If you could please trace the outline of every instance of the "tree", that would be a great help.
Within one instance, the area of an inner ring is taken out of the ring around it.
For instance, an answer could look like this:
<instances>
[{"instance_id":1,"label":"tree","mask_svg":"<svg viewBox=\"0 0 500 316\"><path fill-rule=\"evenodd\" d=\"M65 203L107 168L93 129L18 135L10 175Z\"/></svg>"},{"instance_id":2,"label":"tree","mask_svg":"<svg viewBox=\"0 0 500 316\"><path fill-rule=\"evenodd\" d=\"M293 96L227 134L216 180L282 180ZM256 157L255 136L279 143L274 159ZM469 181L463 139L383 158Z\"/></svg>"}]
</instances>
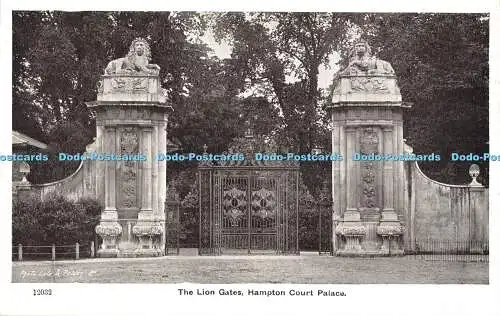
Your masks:
<instances>
[{"instance_id":1,"label":"tree","mask_svg":"<svg viewBox=\"0 0 500 316\"><path fill-rule=\"evenodd\" d=\"M61 149L66 138L53 131L68 123L81 128L81 137L74 144L73 151L81 151L95 134L95 119L84 103L95 99L98 79L108 61L126 54L131 40L136 37L145 37L151 43L153 60L161 66L160 77L171 98L175 111L170 115L169 135L186 151L201 151L205 142L211 151L224 151L234 137L240 136L243 131L233 128L248 120L252 120L257 132L272 137L281 148L297 152L309 152L315 146L329 147L328 120L320 108L328 100L318 88L318 67L328 62L334 51L344 57L350 41L361 33L371 42L376 54L392 63L397 73L404 100L415 105L405 118L407 142L420 152L444 150L443 157L453 151L487 151L488 40L488 15L469 14L349 14L327 13L217 13L208 19L217 38L230 41L233 47L232 58L223 60L210 56L210 49L197 39L207 27L206 15L190 12L35 12L15 11L13 17L13 128ZM58 177L67 176L71 168L62 164L51 166ZM445 158L442 165L429 167L434 174L447 167ZM48 175L39 174L37 183L55 179ZM313 177L305 182L310 188L319 178Z\"/></svg>"},{"instance_id":2,"label":"tree","mask_svg":"<svg viewBox=\"0 0 500 316\"><path fill-rule=\"evenodd\" d=\"M182 148L199 151L205 142L214 150L222 150L239 132L233 128L242 123L245 118L239 116L237 112L243 105L237 95L243 79L234 75L223 61L208 56L209 50L206 45L190 40L202 34L205 25L200 14L189 12L45 12L32 12L16 11L13 15L14 70L13 75L13 128L51 144L51 150L54 155L59 151L74 153L82 152L95 134L95 117L86 107L85 102L95 100L97 92L96 85L108 61L117 57L126 55L131 41L136 37L144 37L150 42L154 62L161 66L160 78L168 92L175 109L170 121L169 136L181 141ZM54 162L49 168L33 170L32 177L36 183L51 181L67 176L76 169L78 164ZM262 100L256 100L257 104L265 105Z\"/></svg>"},{"instance_id":3,"label":"tree","mask_svg":"<svg viewBox=\"0 0 500 316\"><path fill-rule=\"evenodd\" d=\"M342 50L348 38L347 30L350 26L350 16L345 14L311 12L313 13L261 13L257 14L233 13L225 13L214 16L214 32L219 39L230 40L233 45L232 58L242 73L255 84L264 84L269 86L277 104L282 112L283 120L281 141L288 141L285 146L292 147L299 152L309 152L321 136L317 135L317 125L318 117L317 112L320 93L318 89L318 69L320 65L328 63L331 53L335 50ZM286 83L286 77L295 74L299 80L294 83Z\"/></svg>"},{"instance_id":4,"label":"tree","mask_svg":"<svg viewBox=\"0 0 500 316\"><path fill-rule=\"evenodd\" d=\"M351 26L353 16L347 14L331 13L300 13L279 12L275 13L225 13L214 15L212 21L214 33L219 40L230 41L233 46L232 61L236 69L252 83L252 87L263 87L264 92L280 110L280 118L276 122L276 128L273 134L278 145L283 149L303 153L310 152L314 146L328 147L329 132L324 123L326 119L320 115L321 92L318 88L319 65L328 64L332 51L342 51L350 37L348 30ZM305 184L313 191L325 174L324 170L320 170L307 163L301 163ZM289 76L296 76L297 82L286 82Z\"/></svg>"},{"instance_id":5,"label":"tree","mask_svg":"<svg viewBox=\"0 0 500 316\"><path fill-rule=\"evenodd\" d=\"M362 29L381 59L390 60L396 72L404 101L413 104L412 109L407 112L405 118L405 132L409 144L418 152L439 152L442 156L441 163L423 163L422 167L428 174L444 182L461 183L470 181L467 170L469 163L458 163L450 162L451 152L488 152L489 135L488 130L488 15L484 14L373 14L367 16ZM487 169L487 163L480 163L483 167Z\"/></svg>"}]
</instances>

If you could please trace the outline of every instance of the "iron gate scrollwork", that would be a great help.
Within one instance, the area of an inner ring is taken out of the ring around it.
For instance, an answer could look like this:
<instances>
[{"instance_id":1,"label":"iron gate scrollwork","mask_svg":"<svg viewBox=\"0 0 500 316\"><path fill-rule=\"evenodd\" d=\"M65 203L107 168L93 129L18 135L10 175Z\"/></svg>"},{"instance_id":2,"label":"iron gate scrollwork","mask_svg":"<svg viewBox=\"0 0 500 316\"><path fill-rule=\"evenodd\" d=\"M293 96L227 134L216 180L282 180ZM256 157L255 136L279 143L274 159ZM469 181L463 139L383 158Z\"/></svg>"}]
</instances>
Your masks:
<instances>
[{"instance_id":1,"label":"iron gate scrollwork","mask_svg":"<svg viewBox=\"0 0 500 316\"><path fill-rule=\"evenodd\" d=\"M297 181L298 171L294 170L257 171L251 169L243 170L222 170L214 168L207 170L200 170L200 225L200 254L211 254L215 255L226 254L298 254L298 218L298 203L296 190L294 186Z\"/></svg>"},{"instance_id":2,"label":"iron gate scrollwork","mask_svg":"<svg viewBox=\"0 0 500 316\"><path fill-rule=\"evenodd\" d=\"M329 188L329 183L325 181L322 188L320 192L318 203L318 227L319 239L318 251L319 255L333 255L333 235L333 213L331 195Z\"/></svg>"},{"instance_id":3,"label":"iron gate scrollwork","mask_svg":"<svg viewBox=\"0 0 500 316\"><path fill-rule=\"evenodd\" d=\"M243 161L234 161L216 164L204 163L199 166L198 175L200 219L200 238L199 255L244 254L298 254L298 196L299 170L297 164L285 162L258 162L251 159Z\"/></svg>"},{"instance_id":4,"label":"iron gate scrollwork","mask_svg":"<svg viewBox=\"0 0 500 316\"><path fill-rule=\"evenodd\" d=\"M165 203L165 233L164 237L165 239L165 255L179 255L180 222L180 216L179 212L180 206L180 201L179 196L174 187L167 187L167 195Z\"/></svg>"}]
</instances>

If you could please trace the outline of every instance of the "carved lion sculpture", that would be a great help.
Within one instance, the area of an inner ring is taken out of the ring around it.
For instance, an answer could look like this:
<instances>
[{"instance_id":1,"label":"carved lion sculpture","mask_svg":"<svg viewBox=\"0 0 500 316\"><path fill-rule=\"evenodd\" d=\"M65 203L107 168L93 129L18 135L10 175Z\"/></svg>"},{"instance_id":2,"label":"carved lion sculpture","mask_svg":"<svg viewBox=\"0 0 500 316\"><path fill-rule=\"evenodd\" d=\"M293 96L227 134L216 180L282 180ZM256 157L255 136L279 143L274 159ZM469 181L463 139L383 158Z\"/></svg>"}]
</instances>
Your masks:
<instances>
[{"instance_id":1,"label":"carved lion sculpture","mask_svg":"<svg viewBox=\"0 0 500 316\"><path fill-rule=\"evenodd\" d=\"M105 74L144 74L158 75L160 68L158 65L149 63L151 59L151 53L150 48L146 40L142 38L136 38L131 44L128 53L126 57L113 60L108 64L105 70Z\"/></svg>"},{"instance_id":2,"label":"carved lion sculpture","mask_svg":"<svg viewBox=\"0 0 500 316\"><path fill-rule=\"evenodd\" d=\"M395 73L393 68L388 62L381 60L371 55L371 49L367 42L363 40L359 40L354 46L350 54L350 60L349 64L343 72L345 74L349 74L353 75L360 74L381 74L392 75Z\"/></svg>"}]
</instances>

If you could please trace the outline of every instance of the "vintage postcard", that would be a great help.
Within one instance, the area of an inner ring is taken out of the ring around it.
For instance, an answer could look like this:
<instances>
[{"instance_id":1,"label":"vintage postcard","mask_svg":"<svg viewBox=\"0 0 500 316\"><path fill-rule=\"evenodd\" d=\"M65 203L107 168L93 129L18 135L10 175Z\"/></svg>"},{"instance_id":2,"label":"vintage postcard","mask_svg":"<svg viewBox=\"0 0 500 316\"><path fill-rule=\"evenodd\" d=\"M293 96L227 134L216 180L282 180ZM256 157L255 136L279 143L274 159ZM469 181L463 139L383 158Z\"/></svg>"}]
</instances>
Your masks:
<instances>
[{"instance_id":1,"label":"vintage postcard","mask_svg":"<svg viewBox=\"0 0 500 316\"><path fill-rule=\"evenodd\" d=\"M495 177L500 151L494 139L498 117L498 61L493 58L498 50L494 43L498 6L419 10L351 8L220 9L152 7L148 10L117 5L113 8L17 5L11 1L2 11L2 61L12 72L10 83L2 82L7 99L4 105L5 135L0 152L0 164L4 181L6 236L3 249L7 281L6 287L14 290L2 298L18 299L17 307L8 303L3 314L136 313L143 311L183 314L249 314L258 305L270 312L305 313L308 305L355 314L386 313L391 309L418 305L411 313L442 314L436 304L453 313L494 313L495 274L494 267L494 209L499 186ZM250 310L233 309L249 304ZM62 306L46 306L56 301Z\"/></svg>"}]
</instances>

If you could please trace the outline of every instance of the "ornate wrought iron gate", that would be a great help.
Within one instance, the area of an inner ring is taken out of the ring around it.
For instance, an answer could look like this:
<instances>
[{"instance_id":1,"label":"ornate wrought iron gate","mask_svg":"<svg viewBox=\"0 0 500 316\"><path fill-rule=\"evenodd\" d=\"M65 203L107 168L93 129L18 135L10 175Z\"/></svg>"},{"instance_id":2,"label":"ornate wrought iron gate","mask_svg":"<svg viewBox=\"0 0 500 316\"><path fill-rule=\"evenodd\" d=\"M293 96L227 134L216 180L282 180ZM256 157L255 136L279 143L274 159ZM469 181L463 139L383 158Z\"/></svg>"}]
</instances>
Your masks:
<instances>
[{"instance_id":1,"label":"ornate wrought iron gate","mask_svg":"<svg viewBox=\"0 0 500 316\"><path fill-rule=\"evenodd\" d=\"M173 186L172 187L167 188L167 195L165 205L165 250L164 248L165 255L179 255L179 242L180 226L179 209L180 203L178 194Z\"/></svg>"},{"instance_id":2,"label":"ornate wrought iron gate","mask_svg":"<svg viewBox=\"0 0 500 316\"><path fill-rule=\"evenodd\" d=\"M203 161L200 165L198 174L200 218L200 234L199 255L240 254L299 254L298 239L298 203L299 167L296 162L280 161L257 161L253 159L254 152L267 152L251 134L234 142L229 152L236 153L244 153L247 159L239 160L220 161L216 163Z\"/></svg>"},{"instance_id":3,"label":"ornate wrought iron gate","mask_svg":"<svg viewBox=\"0 0 500 316\"><path fill-rule=\"evenodd\" d=\"M292 169L263 170L259 168L233 168L227 169L220 166L215 166L208 168L200 167L200 244L199 253L215 255L228 254L298 254L298 197L297 192L298 170Z\"/></svg>"},{"instance_id":4,"label":"ornate wrought iron gate","mask_svg":"<svg viewBox=\"0 0 500 316\"><path fill-rule=\"evenodd\" d=\"M332 228L333 226L331 206L327 204L322 204L321 200L319 204L319 209L318 232L319 236L318 241L319 239L318 251L319 255L333 255L333 232Z\"/></svg>"},{"instance_id":5,"label":"ornate wrought iron gate","mask_svg":"<svg viewBox=\"0 0 500 316\"><path fill-rule=\"evenodd\" d=\"M333 234L333 211L332 206L331 193L329 189L330 183L325 181L322 188L320 192L318 203L318 235L319 245L318 249L319 255L333 255L333 238L335 238Z\"/></svg>"},{"instance_id":6,"label":"ornate wrought iron gate","mask_svg":"<svg viewBox=\"0 0 500 316\"><path fill-rule=\"evenodd\" d=\"M224 253L261 253L280 253L282 240L279 236L285 235L286 221L283 217L283 208L280 203L281 196L278 187L280 180L279 176L269 178L249 175L241 177L229 176L218 171L215 176L215 183L218 196L215 200L214 208L215 216L220 221L221 229L216 233L220 234L220 250Z\"/></svg>"}]
</instances>

